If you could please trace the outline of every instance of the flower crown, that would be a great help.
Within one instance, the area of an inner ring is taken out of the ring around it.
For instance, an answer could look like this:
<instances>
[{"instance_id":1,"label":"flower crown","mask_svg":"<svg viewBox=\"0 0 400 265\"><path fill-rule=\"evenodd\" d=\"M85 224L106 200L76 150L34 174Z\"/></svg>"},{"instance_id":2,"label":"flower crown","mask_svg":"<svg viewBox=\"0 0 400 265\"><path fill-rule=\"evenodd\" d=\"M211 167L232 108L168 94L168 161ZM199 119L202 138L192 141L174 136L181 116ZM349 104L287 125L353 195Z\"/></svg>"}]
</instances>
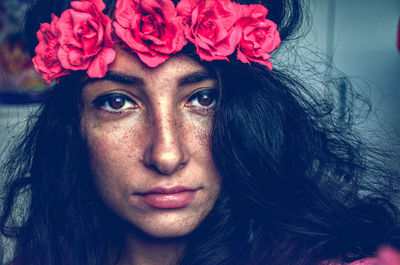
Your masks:
<instances>
[{"instance_id":1,"label":"flower crown","mask_svg":"<svg viewBox=\"0 0 400 265\"><path fill-rule=\"evenodd\" d=\"M200 58L207 61L220 60L228 60L228 56L236 52L237 59L244 63L256 62L266 66L272 71L271 57L270 53L280 45L281 40L275 23L265 18L268 12L264 6L256 4L252 5L243 5L227 0L182 0L175 6L171 0L118 0L116 4L115 17L114 21L103 13L105 6L102 0L83 0L71 2L71 8L64 11L59 18L53 14L51 23L42 23L37 34L39 42L35 49L36 55L33 59L35 69L48 83L55 79L68 74L72 71L85 70L88 76L92 78L99 78L104 77L108 69L108 65L114 61L116 54L114 47L115 43L120 43L125 47L136 53L140 60L150 67L155 67L167 60L171 54L177 53L189 42L193 43Z\"/></svg>"}]
</instances>

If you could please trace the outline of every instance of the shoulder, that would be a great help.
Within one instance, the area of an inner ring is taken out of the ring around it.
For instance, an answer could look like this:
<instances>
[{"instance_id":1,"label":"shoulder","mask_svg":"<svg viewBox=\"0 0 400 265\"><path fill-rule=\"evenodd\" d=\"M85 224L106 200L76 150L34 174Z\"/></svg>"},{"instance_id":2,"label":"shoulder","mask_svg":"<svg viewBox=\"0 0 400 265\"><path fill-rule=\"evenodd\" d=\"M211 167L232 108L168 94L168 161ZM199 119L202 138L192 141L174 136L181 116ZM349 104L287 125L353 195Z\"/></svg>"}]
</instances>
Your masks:
<instances>
[{"instance_id":1,"label":"shoulder","mask_svg":"<svg viewBox=\"0 0 400 265\"><path fill-rule=\"evenodd\" d=\"M400 252L397 250L393 248L386 246L382 246L378 251L376 257L372 258L366 258L350 263L344 264L347 265L400 265ZM325 262L320 265L339 265L340 263L339 264L335 262Z\"/></svg>"},{"instance_id":2,"label":"shoulder","mask_svg":"<svg viewBox=\"0 0 400 265\"><path fill-rule=\"evenodd\" d=\"M377 264L377 259L375 258L367 258L363 259L356 261L353 262L348 264L349 265L373 265Z\"/></svg>"},{"instance_id":3,"label":"shoulder","mask_svg":"<svg viewBox=\"0 0 400 265\"><path fill-rule=\"evenodd\" d=\"M321 265L377 265L377 259L375 258L365 258L360 260L359 260L349 263L343 263L332 261L326 261L320 264Z\"/></svg>"}]
</instances>

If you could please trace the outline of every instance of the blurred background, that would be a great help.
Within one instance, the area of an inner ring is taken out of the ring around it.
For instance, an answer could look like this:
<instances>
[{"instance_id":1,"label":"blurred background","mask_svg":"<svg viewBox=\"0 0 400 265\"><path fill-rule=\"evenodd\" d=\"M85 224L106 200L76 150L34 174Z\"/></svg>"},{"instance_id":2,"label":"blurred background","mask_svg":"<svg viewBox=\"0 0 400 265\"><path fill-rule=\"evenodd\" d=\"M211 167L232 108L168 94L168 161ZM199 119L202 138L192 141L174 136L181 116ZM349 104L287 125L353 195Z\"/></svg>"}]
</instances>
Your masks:
<instances>
[{"instance_id":1,"label":"blurred background","mask_svg":"<svg viewBox=\"0 0 400 265\"><path fill-rule=\"evenodd\" d=\"M323 59L331 63L345 74L350 80L356 84L356 89L369 96L373 105L371 118L358 126L390 136L384 140L400 152L400 46L399 40L400 0L309 0L311 15L313 26L301 45L312 50L319 50ZM33 71L30 59L23 46L23 39L20 33L20 28L28 0L0 0L0 159L3 155L4 147L8 146L11 138L23 129L25 119L29 113L37 108L38 104L48 88L38 75ZM316 53L304 51L305 56L314 57ZM347 92L343 90L339 100L344 101ZM0 246L0 261L2 255Z\"/></svg>"},{"instance_id":2,"label":"blurred background","mask_svg":"<svg viewBox=\"0 0 400 265\"><path fill-rule=\"evenodd\" d=\"M316 46L324 52L328 60L332 60L333 64L356 84L356 89L369 97L372 103L372 111L380 121L371 119L368 126L374 129L379 130L384 128L389 130L394 144L400 144L400 35L400 0L311 0L311 9L314 22L313 26L314 32L309 32L308 37L315 40ZM400 151L398 145L396 150Z\"/></svg>"}]
</instances>

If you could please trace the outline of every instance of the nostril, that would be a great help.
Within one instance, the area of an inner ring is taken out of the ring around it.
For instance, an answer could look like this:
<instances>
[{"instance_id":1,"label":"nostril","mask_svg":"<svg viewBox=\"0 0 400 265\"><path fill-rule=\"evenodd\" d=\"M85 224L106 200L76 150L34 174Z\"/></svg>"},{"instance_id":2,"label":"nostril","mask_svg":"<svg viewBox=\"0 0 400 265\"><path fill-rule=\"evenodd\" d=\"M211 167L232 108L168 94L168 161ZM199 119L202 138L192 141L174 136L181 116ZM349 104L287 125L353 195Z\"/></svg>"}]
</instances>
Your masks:
<instances>
[{"instance_id":1,"label":"nostril","mask_svg":"<svg viewBox=\"0 0 400 265\"><path fill-rule=\"evenodd\" d=\"M171 119L171 114L166 117L159 117L156 119L151 131L149 131L149 140L147 148L145 150L143 163L148 167L163 175L170 175L179 170L189 161L189 154L185 148L184 142L184 137L175 119Z\"/></svg>"},{"instance_id":2,"label":"nostril","mask_svg":"<svg viewBox=\"0 0 400 265\"><path fill-rule=\"evenodd\" d=\"M182 145L177 141L167 143L160 141L154 141L145 152L143 159L143 162L145 166L154 170L158 173L162 175L170 175L181 169L189 160L189 156Z\"/></svg>"},{"instance_id":3,"label":"nostril","mask_svg":"<svg viewBox=\"0 0 400 265\"><path fill-rule=\"evenodd\" d=\"M177 145L172 148L166 149L160 149L154 148L151 155L150 159L150 163L151 167L161 174L166 175L172 174L180 168L185 163L184 156L181 146Z\"/></svg>"},{"instance_id":4,"label":"nostril","mask_svg":"<svg viewBox=\"0 0 400 265\"><path fill-rule=\"evenodd\" d=\"M154 165L150 165L150 169L151 168L155 171L161 175L170 175L174 173L175 172L179 171L183 166L183 164L180 164L176 167L172 168L165 168Z\"/></svg>"}]
</instances>

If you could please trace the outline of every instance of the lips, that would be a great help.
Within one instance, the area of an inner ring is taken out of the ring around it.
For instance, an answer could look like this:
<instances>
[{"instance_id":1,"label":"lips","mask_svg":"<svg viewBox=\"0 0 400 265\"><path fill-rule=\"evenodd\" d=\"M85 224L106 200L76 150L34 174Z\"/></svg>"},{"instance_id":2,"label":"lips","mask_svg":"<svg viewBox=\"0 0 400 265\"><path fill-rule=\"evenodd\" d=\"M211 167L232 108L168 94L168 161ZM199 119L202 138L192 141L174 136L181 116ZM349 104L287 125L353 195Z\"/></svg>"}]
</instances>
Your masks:
<instances>
[{"instance_id":1,"label":"lips","mask_svg":"<svg viewBox=\"0 0 400 265\"><path fill-rule=\"evenodd\" d=\"M195 197L196 189L193 189L182 186L175 186L170 188L160 187L153 188L143 193L139 194L142 198L143 202L150 206L154 208L163 209L176 209L185 207L193 201Z\"/></svg>"}]
</instances>

